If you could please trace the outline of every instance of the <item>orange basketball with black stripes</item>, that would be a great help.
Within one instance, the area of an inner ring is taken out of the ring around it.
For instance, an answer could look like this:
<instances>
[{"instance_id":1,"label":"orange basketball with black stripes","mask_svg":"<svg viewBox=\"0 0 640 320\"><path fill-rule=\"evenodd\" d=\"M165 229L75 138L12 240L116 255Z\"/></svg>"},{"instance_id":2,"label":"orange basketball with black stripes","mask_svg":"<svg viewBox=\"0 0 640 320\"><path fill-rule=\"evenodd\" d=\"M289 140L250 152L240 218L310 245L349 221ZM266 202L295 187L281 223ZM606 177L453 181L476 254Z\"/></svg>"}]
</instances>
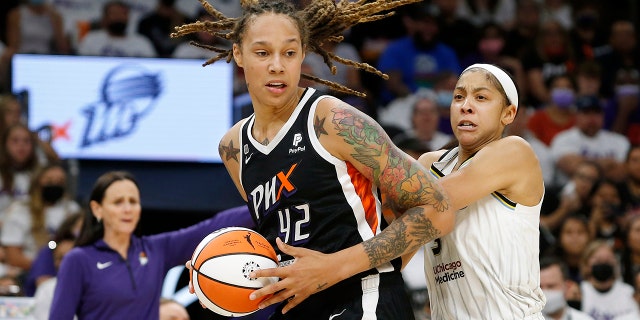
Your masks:
<instances>
[{"instance_id":1,"label":"orange basketball with black stripes","mask_svg":"<svg viewBox=\"0 0 640 320\"><path fill-rule=\"evenodd\" d=\"M206 236L195 249L191 261L193 269L190 276L196 295L203 305L221 316L236 317L247 315L258 310L258 304L267 297L253 301L249 299L250 293L268 284L276 282L278 278L250 278L249 274L253 271L259 269L274 268L278 266L276 253L268 241L260 234L250 229L239 227L231 227L218 230Z\"/></svg>"}]
</instances>

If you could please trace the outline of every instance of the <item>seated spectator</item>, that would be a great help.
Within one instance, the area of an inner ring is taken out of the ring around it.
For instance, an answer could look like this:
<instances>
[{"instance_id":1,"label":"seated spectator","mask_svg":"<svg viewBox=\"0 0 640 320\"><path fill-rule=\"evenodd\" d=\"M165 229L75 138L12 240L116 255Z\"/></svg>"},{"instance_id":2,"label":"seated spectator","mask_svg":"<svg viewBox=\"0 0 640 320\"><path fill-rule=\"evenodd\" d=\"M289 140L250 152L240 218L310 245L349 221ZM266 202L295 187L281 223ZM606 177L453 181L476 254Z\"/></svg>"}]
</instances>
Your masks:
<instances>
[{"instance_id":1,"label":"seated spectator","mask_svg":"<svg viewBox=\"0 0 640 320\"><path fill-rule=\"evenodd\" d=\"M629 220L625 227L624 247L621 252L622 280L629 285L636 287L636 278L640 271L640 215L634 215L628 218Z\"/></svg>"},{"instance_id":2,"label":"seated spectator","mask_svg":"<svg viewBox=\"0 0 640 320\"><path fill-rule=\"evenodd\" d=\"M10 126L21 123L26 125L26 120L23 115L22 106L14 94L0 94L0 132L4 132ZM36 155L40 164L43 165L52 162L57 162L60 160L59 156L48 141L43 140L34 132L34 140L37 142L35 146Z\"/></svg>"},{"instance_id":3,"label":"seated spectator","mask_svg":"<svg viewBox=\"0 0 640 320\"><path fill-rule=\"evenodd\" d=\"M60 165L52 164L43 168L33 175L29 189L29 200L14 201L8 209L0 234L0 242L6 249L7 263L27 271L31 268L31 264L37 253L50 239L66 217L80 211L79 205L74 201L69 199L66 195L67 176L65 171Z\"/></svg>"},{"instance_id":4,"label":"seated spectator","mask_svg":"<svg viewBox=\"0 0 640 320\"><path fill-rule=\"evenodd\" d=\"M605 126L614 132L620 133L628 138L631 144L640 144L640 70L636 69L620 69L616 75L614 91L614 96L609 100L610 102L605 111Z\"/></svg>"},{"instance_id":5,"label":"seated spectator","mask_svg":"<svg viewBox=\"0 0 640 320\"><path fill-rule=\"evenodd\" d=\"M634 299L634 288L620 280L620 272L618 263L612 246L606 242L601 240L596 240L589 245L584 254L582 265L583 280L580 285L582 294L582 310L591 316L596 320L608 320L630 314L640 314L638 305Z\"/></svg>"},{"instance_id":6,"label":"seated spectator","mask_svg":"<svg viewBox=\"0 0 640 320\"><path fill-rule=\"evenodd\" d=\"M553 21L560 23L564 29L569 30L573 28L573 23L572 4L565 0L542 0L542 22Z\"/></svg>"},{"instance_id":7,"label":"seated spectator","mask_svg":"<svg viewBox=\"0 0 640 320\"><path fill-rule=\"evenodd\" d=\"M173 52L179 43L184 42L183 38L172 38L168 36L173 31L175 27L189 22L188 17L177 8L175 6L175 0L158 0L156 8L153 11L142 17L137 27L137 32L149 39L160 57L170 57Z\"/></svg>"},{"instance_id":8,"label":"seated spectator","mask_svg":"<svg viewBox=\"0 0 640 320\"><path fill-rule=\"evenodd\" d=\"M631 214L636 213L640 213L640 145L635 145L630 148L625 161L626 177L621 184L621 194L624 210Z\"/></svg>"},{"instance_id":9,"label":"seated spectator","mask_svg":"<svg viewBox=\"0 0 640 320\"><path fill-rule=\"evenodd\" d=\"M478 27L490 22L496 23L507 29L511 29L515 22L516 0L498 0L494 1L476 0L459 0L458 12L458 16L469 21L474 25Z\"/></svg>"},{"instance_id":10,"label":"seated spectator","mask_svg":"<svg viewBox=\"0 0 640 320\"><path fill-rule=\"evenodd\" d=\"M640 49L637 43L637 34L634 23L628 20L617 20L612 23L610 27L609 42L608 51L598 58L597 61L602 67L603 72L602 77L602 85L601 92L603 96L608 98L615 96L615 90L616 78L620 70L635 70L640 71Z\"/></svg>"},{"instance_id":11,"label":"seated spectator","mask_svg":"<svg viewBox=\"0 0 640 320\"><path fill-rule=\"evenodd\" d=\"M137 33L129 34L126 32L129 21L129 6L125 3L121 1L109 1L104 5L102 14L101 25L101 29L89 32L81 41L78 48L78 54L82 55L105 56L142 57L156 57L157 55L151 42L145 37Z\"/></svg>"},{"instance_id":12,"label":"seated spectator","mask_svg":"<svg viewBox=\"0 0 640 320\"><path fill-rule=\"evenodd\" d=\"M541 108L535 111L529 120L527 125L529 129L537 138L548 146L550 146L552 139L560 132L566 130L574 126L576 114L575 109L575 87L570 77L567 74L554 77L549 81L548 88L550 92L550 101Z\"/></svg>"},{"instance_id":13,"label":"seated spectator","mask_svg":"<svg viewBox=\"0 0 640 320\"><path fill-rule=\"evenodd\" d=\"M620 195L617 185L612 180L605 179L598 184L591 200L591 209L589 225L590 225L590 233L597 239L607 240L613 247L616 252L623 248L624 239L622 228L624 216L624 212Z\"/></svg>"},{"instance_id":14,"label":"seated spectator","mask_svg":"<svg viewBox=\"0 0 640 320\"><path fill-rule=\"evenodd\" d=\"M575 126L557 134L551 144L551 151L559 173L558 182L566 181L566 177L571 176L578 163L586 159L597 161L603 170L606 177L616 181L621 181L624 176L624 161L630 146L629 140L622 135L603 129L604 121L603 109L597 97L589 96L577 98L576 103L577 112Z\"/></svg>"},{"instance_id":15,"label":"seated spectator","mask_svg":"<svg viewBox=\"0 0 640 320\"><path fill-rule=\"evenodd\" d=\"M33 315L36 320L46 320L50 318L49 313L53 297L53 295L57 282L56 277L51 277L42 281L35 292L34 299L35 300ZM52 253L53 261L55 270L58 269L63 258L74 246L75 238L76 237L68 233L64 235L60 234L59 237L54 238L55 244L53 248L49 249Z\"/></svg>"},{"instance_id":16,"label":"seated spectator","mask_svg":"<svg viewBox=\"0 0 640 320\"><path fill-rule=\"evenodd\" d=\"M578 285L568 278L568 270L565 264L559 259L552 257L541 258L540 265L540 286L544 293L546 298L546 303L543 312L545 319L554 320L570 319L571 320L594 320L589 315L567 305L566 297L571 288Z\"/></svg>"},{"instance_id":17,"label":"seated spectator","mask_svg":"<svg viewBox=\"0 0 640 320\"><path fill-rule=\"evenodd\" d=\"M431 91L420 92L416 93L417 99L413 105L411 116L411 130L407 133L424 143L427 149L436 151L440 149L453 139L453 136L438 131L439 117L438 107L436 103L437 96Z\"/></svg>"},{"instance_id":18,"label":"seated spectator","mask_svg":"<svg viewBox=\"0 0 640 320\"><path fill-rule=\"evenodd\" d=\"M81 230L83 218L81 211L70 215L66 217L55 232L52 240L46 245L41 248L34 259L23 285L26 296L33 296L37 288L45 281L57 275L57 268L54 262L54 251L56 243L64 239L69 239L74 240Z\"/></svg>"},{"instance_id":19,"label":"seated spectator","mask_svg":"<svg viewBox=\"0 0 640 320\"><path fill-rule=\"evenodd\" d=\"M552 246L547 249L541 249L542 255L546 257L551 256L561 259L568 269L568 279L572 281L577 285L582 281L581 266L581 260L586 249L592 238L589 233L588 220L584 216L573 214L564 218L559 227L556 239ZM567 300L571 300L568 296Z\"/></svg>"},{"instance_id":20,"label":"seated spectator","mask_svg":"<svg viewBox=\"0 0 640 320\"><path fill-rule=\"evenodd\" d=\"M567 31L557 21L548 21L540 26L540 30L535 41L523 55L521 59L525 75L527 85L526 96L526 101L531 105L535 107L539 107L550 101L551 96L546 84L555 76L566 74L572 76L576 65Z\"/></svg>"},{"instance_id":21,"label":"seated spectator","mask_svg":"<svg viewBox=\"0 0 640 320\"><path fill-rule=\"evenodd\" d=\"M540 225L554 234L561 221L567 216L571 214L578 214L588 219L591 212L591 199L597 187L603 176L603 172L597 162L586 160L577 164L574 172L569 181L564 184L546 190L541 210Z\"/></svg>"},{"instance_id":22,"label":"seated spectator","mask_svg":"<svg viewBox=\"0 0 640 320\"><path fill-rule=\"evenodd\" d=\"M509 30L507 30L504 54L519 59L521 59L530 46L534 43L539 31L541 18L541 10L539 0L518 0L517 4L515 16L516 17L514 26ZM524 91L527 87L519 89Z\"/></svg>"},{"instance_id":23,"label":"seated spectator","mask_svg":"<svg viewBox=\"0 0 640 320\"><path fill-rule=\"evenodd\" d=\"M15 124L5 129L2 135L2 139L0 142L0 224L4 219L7 207L14 201L27 199L31 176L40 166L35 149L36 142L33 134L24 124Z\"/></svg>"},{"instance_id":24,"label":"seated spectator","mask_svg":"<svg viewBox=\"0 0 640 320\"><path fill-rule=\"evenodd\" d=\"M505 31L499 24L490 22L482 26L479 32L475 48L467 55L462 57L461 63L461 67L464 68L476 63L489 63L500 67L508 72L513 78L518 88L525 88L524 70L520 61L516 58L504 54L506 39L506 35Z\"/></svg>"},{"instance_id":25,"label":"seated spectator","mask_svg":"<svg viewBox=\"0 0 640 320\"><path fill-rule=\"evenodd\" d=\"M403 23L407 30L408 35L392 42L386 47L378 61L378 69L389 75L389 79L384 84L384 88L381 93L381 104L386 105L395 99L405 97L417 91L418 88L432 88L437 77L442 71L448 71L458 74L461 70L458 59L453 49L441 42L438 37L438 26L435 14L427 3L416 3L403 7Z\"/></svg>"}]
</instances>

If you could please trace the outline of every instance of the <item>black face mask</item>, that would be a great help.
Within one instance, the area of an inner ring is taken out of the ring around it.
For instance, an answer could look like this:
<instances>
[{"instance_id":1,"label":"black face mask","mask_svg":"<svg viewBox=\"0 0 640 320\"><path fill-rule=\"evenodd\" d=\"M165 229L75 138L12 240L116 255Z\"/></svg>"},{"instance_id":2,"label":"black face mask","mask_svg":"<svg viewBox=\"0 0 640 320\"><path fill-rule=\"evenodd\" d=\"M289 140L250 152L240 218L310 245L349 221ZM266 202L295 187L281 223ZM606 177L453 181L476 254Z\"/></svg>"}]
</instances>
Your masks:
<instances>
[{"instance_id":1,"label":"black face mask","mask_svg":"<svg viewBox=\"0 0 640 320\"><path fill-rule=\"evenodd\" d=\"M582 305L581 304L581 300L567 300L567 305L574 309L581 310Z\"/></svg>"},{"instance_id":2,"label":"black face mask","mask_svg":"<svg viewBox=\"0 0 640 320\"><path fill-rule=\"evenodd\" d=\"M162 5L166 6L171 7L175 4L175 0L161 0Z\"/></svg>"},{"instance_id":3,"label":"black face mask","mask_svg":"<svg viewBox=\"0 0 640 320\"><path fill-rule=\"evenodd\" d=\"M58 185L46 185L42 187L42 198L44 202L52 204L57 202L57 201L61 199L64 194L65 190L64 186Z\"/></svg>"},{"instance_id":4,"label":"black face mask","mask_svg":"<svg viewBox=\"0 0 640 320\"><path fill-rule=\"evenodd\" d=\"M112 22L107 25L108 32L112 35L117 36L124 36L127 28L127 23L123 22Z\"/></svg>"},{"instance_id":5,"label":"black face mask","mask_svg":"<svg viewBox=\"0 0 640 320\"><path fill-rule=\"evenodd\" d=\"M591 271L593 277L598 281L602 282L607 281L613 279L614 275L614 266L608 263L600 263L592 266Z\"/></svg>"}]
</instances>

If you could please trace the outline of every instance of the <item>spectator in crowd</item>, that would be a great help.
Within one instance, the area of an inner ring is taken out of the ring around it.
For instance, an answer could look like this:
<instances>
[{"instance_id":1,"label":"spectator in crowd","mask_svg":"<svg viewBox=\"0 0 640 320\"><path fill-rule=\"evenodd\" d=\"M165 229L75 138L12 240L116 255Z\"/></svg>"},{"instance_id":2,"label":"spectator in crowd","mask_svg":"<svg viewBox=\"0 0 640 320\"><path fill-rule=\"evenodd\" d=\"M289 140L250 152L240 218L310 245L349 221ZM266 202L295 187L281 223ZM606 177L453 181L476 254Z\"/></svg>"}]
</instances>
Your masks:
<instances>
[{"instance_id":1,"label":"spectator in crowd","mask_svg":"<svg viewBox=\"0 0 640 320\"><path fill-rule=\"evenodd\" d=\"M616 78L620 70L625 69L629 70L632 69L637 71L640 70L640 51L637 45L637 37L636 28L632 22L628 20L618 20L613 22L610 28L610 32L608 41L609 45L609 50L599 57L598 61L601 66L603 71L602 78L602 94L606 97L613 97L615 93Z\"/></svg>"},{"instance_id":2,"label":"spectator in crowd","mask_svg":"<svg viewBox=\"0 0 640 320\"><path fill-rule=\"evenodd\" d=\"M50 310L54 292L57 282L57 278L54 276L42 281L35 291L34 300L34 308L33 315L36 320L46 320L50 318ZM57 271L61 263L64 256L73 248L76 237L72 234L67 232L68 233L57 233L53 240L53 248L46 248L51 251L52 261L54 266L54 270Z\"/></svg>"},{"instance_id":3,"label":"spectator in crowd","mask_svg":"<svg viewBox=\"0 0 640 320\"><path fill-rule=\"evenodd\" d=\"M161 298L159 316L160 314L159 320L190 320L190 317L186 309L183 305L172 299Z\"/></svg>"},{"instance_id":4,"label":"spectator in crowd","mask_svg":"<svg viewBox=\"0 0 640 320\"><path fill-rule=\"evenodd\" d=\"M607 43L605 33L602 22L601 12L603 8L602 2L591 1L587 1L574 8L573 28L569 29L572 46L578 63L582 63L586 61L593 61L605 53Z\"/></svg>"},{"instance_id":5,"label":"spectator in crowd","mask_svg":"<svg viewBox=\"0 0 640 320\"><path fill-rule=\"evenodd\" d=\"M464 57L471 53L474 49L474 43L467 38L469 37L460 37L461 34L468 34L470 30L474 30L475 26L465 19L458 16L458 8L460 4L457 0L453 1L447 0L434 0L432 3L434 7L433 9L438 13L438 18L439 36L443 43L451 47L456 53L457 57Z\"/></svg>"},{"instance_id":6,"label":"spectator in crowd","mask_svg":"<svg viewBox=\"0 0 640 320\"><path fill-rule=\"evenodd\" d=\"M573 16L572 11L573 9L572 4L565 0L542 0L542 23L549 21L555 21L559 23L566 30L571 30L573 27Z\"/></svg>"},{"instance_id":7,"label":"spectator in crowd","mask_svg":"<svg viewBox=\"0 0 640 320\"><path fill-rule=\"evenodd\" d=\"M536 0L521 0L517 2L515 25L513 28L507 31L504 53L515 58L520 59L523 57L527 49L534 43L539 31L541 18L541 10L539 2ZM525 90L527 88L521 88L521 90Z\"/></svg>"},{"instance_id":8,"label":"spectator in crowd","mask_svg":"<svg viewBox=\"0 0 640 320\"><path fill-rule=\"evenodd\" d=\"M589 315L567 305L566 296L569 289L576 284L571 281L568 277L568 270L565 264L560 260L554 257L543 257L540 262L540 286L544 293L546 298L546 303L543 312L546 320L562 320L566 319L573 320L594 320Z\"/></svg>"},{"instance_id":9,"label":"spectator in crowd","mask_svg":"<svg viewBox=\"0 0 640 320\"><path fill-rule=\"evenodd\" d=\"M19 101L15 95L6 93L8 94L0 94L0 132L4 132L9 127L15 124L21 123L26 125L26 120L23 114L23 109ZM35 148L36 155L41 165L51 162L57 162L60 160L59 156L52 146L50 142L42 139L34 131L33 135L34 135L33 139L37 142Z\"/></svg>"},{"instance_id":10,"label":"spectator in crowd","mask_svg":"<svg viewBox=\"0 0 640 320\"><path fill-rule=\"evenodd\" d=\"M591 96L583 96L576 100L577 115L575 125L571 128L557 134L551 144L551 151L558 170L563 176L559 175L559 182L565 182L567 176L571 176L578 163L586 159L597 161L603 170L606 177L620 182L624 176L624 161L630 146L628 139L620 134L603 129L604 121L603 109L599 98Z\"/></svg>"},{"instance_id":11,"label":"spectator in crowd","mask_svg":"<svg viewBox=\"0 0 640 320\"><path fill-rule=\"evenodd\" d=\"M157 4L156 9L142 17L137 27L137 32L150 40L159 57L170 57L177 46L177 45L184 40L172 38L168 36L173 30L175 26L181 25L189 21L188 17L178 9L175 5L176 0L157 0Z\"/></svg>"},{"instance_id":12,"label":"spectator in crowd","mask_svg":"<svg viewBox=\"0 0 640 320\"><path fill-rule=\"evenodd\" d=\"M89 32L81 41L78 48L78 54L82 55L105 56L148 57L156 57L157 54L151 42L145 37L137 33L127 34L127 28L129 21L129 6L125 3L121 1L109 1L104 5L102 14L101 25L101 29Z\"/></svg>"},{"instance_id":13,"label":"spectator in crowd","mask_svg":"<svg viewBox=\"0 0 640 320\"><path fill-rule=\"evenodd\" d=\"M541 108L535 111L529 120L527 125L530 131L541 141L546 145L550 146L553 139L557 134L574 126L576 117L575 106L575 98L576 96L574 83L569 75L563 74L551 78L548 84L548 88L550 93L550 101Z\"/></svg>"},{"instance_id":14,"label":"spectator in crowd","mask_svg":"<svg viewBox=\"0 0 640 320\"><path fill-rule=\"evenodd\" d=\"M598 183L591 200L591 210L589 222L590 232L595 239L600 239L607 240L613 247L616 252L623 248L624 238L622 228L624 216L624 212L618 187L612 180L605 179Z\"/></svg>"},{"instance_id":15,"label":"spectator in crowd","mask_svg":"<svg viewBox=\"0 0 640 320\"><path fill-rule=\"evenodd\" d=\"M2 134L2 138L0 148L0 222L4 221L5 212L7 207L15 200L27 199L31 176L41 165L36 157L34 136L28 128L22 124L14 124L6 129Z\"/></svg>"},{"instance_id":16,"label":"spectator in crowd","mask_svg":"<svg viewBox=\"0 0 640 320\"><path fill-rule=\"evenodd\" d=\"M405 97L417 91L419 87L432 88L437 77L442 71L449 71L457 74L461 71L458 59L452 48L444 44L440 39L436 15L428 4L422 2L408 5L402 9L403 15L403 21L408 35L389 44L384 51L378 61L378 69L389 75L381 95L383 106L397 98Z\"/></svg>"},{"instance_id":17,"label":"spectator in crowd","mask_svg":"<svg viewBox=\"0 0 640 320\"><path fill-rule=\"evenodd\" d=\"M450 106L453 100L453 93L458 79L458 75L449 71L444 71L439 73L439 74L436 78L433 89L436 94L436 101L440 115L439 118L438 131L451 135L454 133L450 121Z\"/></svg>"},{"instance_id":18,"label":"spectator in crowd","mask_svg":"<svg viewBox=\"0 0 640 320\"><path fill-rule=\"evenodd\" d=\"M527 87L526 98L530 105L537 107L549 102L551 97L546 85L555 76L566 74L572 76L575 68L575 60L567 32L559 22L552 20L540 25L540 30L533 44L522 57L522 63L526 79Z\"/></svg>"},{"instance_id":19,"label":"spectator in crowd","mask_svg":"<svg viewBox=\"0 0 640 320\"><path fill-rule=\"evenodd\" d=\"M79 212L80 208L78 204L66 196L67 175L63 167L57 164L50 164L36 172L33 176L29 188L29 196L27 200L13 202L7 210L5 219L0 234L0 242L6 249L7 263L20 268L26 272L30 269L31 264L37 253L47 243L66 217L72 214Z\"/></svg>"},{"instance_id":20,"label":"spectator in crowd","mask_svg":"<svg viewBox=\"0 0 640 320\"><path fill-rule=\"evenodd\" d=\"M11 55L17 53L46 54L70 54L70 46L63 29L63 19L59 12L52 5L40 0L30 0L9 11L7 22L7 50L5 54Z\"/></svg>"},{"instance_id":21,"label":"spectator in crowd","mask_svg":"<svg viewBox=\"0 0 640 320\"><path fill-rule=\"evenodd\" d=\"M630 314L639 315L638 306L633 297L634 293L634 288L620 280L619 266L612 246L604 240L595 240L586 249L583 257L582 266L582 272L584 280L580 284L582 295L582 310L591 316L596 320L607 320Z\"/></svg>"},{"instance_id":22,"label":"spectator in crowd","mask_svg":"<svg viewBox=\"0 0 640 320\"><path fill-rule=\"evenodd\" d=\"M517 59L503 54L506 41L505 35L505 31L499 24L495 23L489 22L480 29L476 43L476 47L467 55L462 57L461 65L463 68L476 63L490 63L496 65L509 72L513 78L516 84L520 88L525 88L524 73L521 62Z\"/></svg>"},{"instance_id":23,"label":"spectator in crowd","mask_svg":"<svg viewBox=\"0 0 640 320\"><path fill-rule=\"evenodd\" d=\"M445 145L453 139L453 136L438 131L439 117L439 111L436 102L437 96L431 91L420 91L416 94L417 99L413 105L411 116L411 129L408 134L417 138L424 144L428 150L439 150Z\"/></svg>"},{"instance_id":24,"label":"spectator in crowd","mask_svg":"<svg viewBox=\"0 0 640 320\"><path fill-rule=\"evenodd\" d=\"M201 239L214 230L231 226L255 227L247 208L243 206L223 211L204 221L189 228L148 236L138 237L135 233L141 215L140 194L136 180L128 173L119 171L112 171L99 176L90 194L89 202L90 210L85 212L82 229L74 248L66 255L60 266L50 314L61 320L71 320L75 315L80 319L159 319L160 297L163 279L167 271L171 268L185 263Z\"/></svg>"},{"instance_id":25,"label":"spectator in crowd","mask_svg":"<svg viewBox=\"0 0 640 320\"><path fill-rule=\"evenodd\" d=\"M75 240L82 226L83 216L82 212L77 212L66 217L55 232L52 240L40 249L33 261L23 285L26 296L33 296L37 288L45 281L56 276L58 267L55 265L54 252L56 242L61 241L60 239L68 239Z\"/></svg>"},{"instance_id":26,"label":"spectator in crowd","mask_svg":"<svg viewBox=\"0 0 640 320\"><path fill-rule=\"evenodd\" d=\"M460 0L459 3L457 12L460 17L469 21L476 27L480 27L485 24L491 22L496 23L502 26L506 29L511 29L515 23L514 19L516 10L516 0Z\"/></svg>"},{"instance_id":27,"label":"spectator in crowd","mask_svg":"<svg viewBox=\"0 0 640 320\"><path fill-rule=\"evenodd\" d=\"M602 84L601 80L602 70L600 66L596 61L592 60L589 60L582 62L578 65L576 70L575 75L576 92L578 96L592 96L601 97L602 99L606 99L601 96L600 91Z\"/></svg>"},{"instance_id":28,"label":"spectator in crowd","mask_svg":"<svg viewBox=\"0 0 640 320\"><path fill-rule=\"evenodd\" d=\"M640 145L635 145L630 148L625 161L626 177L621 184L621 194L624 210L630 213L640 213Z\"/></svg>"},{"instance_id":29,"label":"spectator in crowd","mask_svg":"<svg viewBox=\"0 0 640 320\"><path fill-rule=\"evenodd\" d=\"M613 131L626 136L629 140L631 144L640 144L640 70L623 68L618 70L615 81L614 96L609 100L610 102L605 111L605 117L606 127Z\"/></svg>"},{"instance_id":30,"label":"spectator in crowd","mask_svg":"<svg viewBox=\"0 0 640 320\"><path fill-rule=\"evenodd\" d=\"M601 168L596 161L589 160L585 160L578 163L569 181L564 184L556 185L545 192L545 197L541 211L541 226L555 233L560 223L567 215L575 213L585 217L589 217L591 210L591 199L597 187L599 182L603 177L603 173Z\"/></svg>"},{"instance_id":31,"label":"spectator in crowd","mask_svg":"<svg viewBox=\"0 0 640 320\"><path fill-rule=\"evenodd\" d=\"M564 263L568 270L568 275L567 279L571 281L577 286L582 281L581 266L581 261L584 253L592 238L589 232L588 224L588 220L585 216L577 214L570 214L565 217L559 225L557 234L551 247L545 249L541 249L541 256L551 256L556 257Z\"/></svg>"},{"instance_id":32,"label":"spectator in crowd","mask_svg":"<svg viewBox=\"0 0 640 320\"><path fill-rule=\"evenodd\" d=\"M622 271L622 280L629 285L636 287L636 281L637 275L640 271L640 215L635 214L627 218L630 220L626 223L625 228L624 248L623 248L620 256Z\"/></svg>"}]
</instances>

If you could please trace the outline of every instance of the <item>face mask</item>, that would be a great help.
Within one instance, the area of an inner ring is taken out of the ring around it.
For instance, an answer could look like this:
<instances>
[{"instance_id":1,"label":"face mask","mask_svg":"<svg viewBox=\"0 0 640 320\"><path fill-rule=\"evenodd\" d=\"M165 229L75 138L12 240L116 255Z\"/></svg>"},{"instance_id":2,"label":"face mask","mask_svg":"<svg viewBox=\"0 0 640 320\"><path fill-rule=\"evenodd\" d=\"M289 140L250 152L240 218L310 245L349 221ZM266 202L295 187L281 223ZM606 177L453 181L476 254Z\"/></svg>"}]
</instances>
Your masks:
<instances>
[{"instance_id":1,"label":"face mask","mask_svg":"<svg viewBox=\"0 0 640 320\"><path fill-rule=\"evenodd\" d=\"M125 35L126 27L127 29L127 24L124 22L112 22L107 25L107 28L110 34L113 35L117 36L121 36Z\"/></svg>"},{"instance_id":2,"label":"face mask","mask_svg":"<svg viewBox=\"0 0 640 320\"><path fill-rule=\"evenodd\" d=\"M564 297L564 292L561 290L542 290L546 298L546 303L542 311L546 315L554 314L566 306L566 301Z\"/></svg>"},{"instance_id":3,"label":"face mask","mask_svg":"<svg viewBox=\"0 0 640 320\"><path fill-rule=\"evenodd\" d=\"M566 109L573 105L575 98L573 91L571 89L561 88L554 88L551 92L551 98L552 102L558 106L559 108Z\"/></svg>"},{"instance_id":4,"label":"face mask","mask_svg":"<svg viewBox=\"0 0 640 320\"><path fill-rule=\"evenodd\" d=\"M614 275L614 266L608 263L600 263L598 264L594 264L592 267L591 272L593 277L598 281L602 282L607 281L613 279Z\"/></svg>"},{"instance_id":5,"label":"face mask","mask_svg":"<svg viewBox=\"0 0 640 320\"><path fill-rule=\"evenodd\" d=\"M64 194L65 190L64 186L58 185L44 185L46 186L42 186L42 198L44 202L49 203L55 203L59 200L61 199Z\"/></svg>"},{"instance_id":6,"label":"face mask","mask_svg":"<svg viewBox=\"0 0 640 320\"><path fill-rule=\"evenodd\" d=\"M496 55L500 53L504 46L504 42L503 40L498 38L493 38L495 39L484 39L479 42L479 50L484 53L489 54Z\"/></svg>"},{"instance_id":7,"label":"face mask","mask_svg":"<svg viewBox=\"0 0 640 320\"><path fill-rule=\"evenodd\" d=\"M640 94L640 85L628 84L624 84L626 85L620 85L615 87L615 92L618 97L637 96Z\"/></svg>"},{"instance_id":8,"label":"face mask","mask_svg":"<svg viewBox=\"0 0 640 320\"><path fill-rule=\"evenodd\" d=\"M449 108L453 99L453 92L451 91L439 91L437 94L436 102L439 107L444 108Z\"/></svg>"},{"instance_id":9,"label":"face mask","mask_svg":"<svg viewBox=\"0 0 640 320\"><path fill-rule=\"evenodd\" d=\"M568 306L574 309L580 310L582 309L581 300L568 300L566 301Z\"/></svg>"},{"instance_id":10,"label":"face mask","mask_svg":"<svg viewBox=\"0 0 640 320\"><path fill-rule=\"evenodd\" d=\"M33 5L41 5L45 3L45 0L29 0L29 3Z\"/></svg>"}]
</instances>

